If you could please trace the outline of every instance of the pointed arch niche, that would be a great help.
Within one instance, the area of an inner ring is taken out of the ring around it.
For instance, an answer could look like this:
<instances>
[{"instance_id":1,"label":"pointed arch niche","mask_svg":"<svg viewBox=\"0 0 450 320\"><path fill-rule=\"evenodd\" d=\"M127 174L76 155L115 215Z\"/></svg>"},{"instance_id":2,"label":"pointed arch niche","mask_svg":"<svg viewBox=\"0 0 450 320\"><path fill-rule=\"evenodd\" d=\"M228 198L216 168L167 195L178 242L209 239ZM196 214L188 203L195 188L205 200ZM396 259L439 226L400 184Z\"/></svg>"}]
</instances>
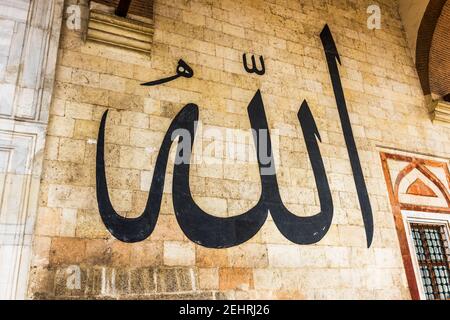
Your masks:
<instances>
[{"instance_id":1,"label":"pointed arch niche","mask_svg":"<svg viewBox=\"0 0 450 320\"><path fill-rule=\"evenodd\" d=\"M411 213L427 222L427 216L433 217L430 221L446 221L447 229L450 221L450 182L449 161L445 159L439 159L434 157L409 155L405 153L397 154L386 152L380 152L381 160L395 222L407 278L412 298L416 301L424 297L420 282L420 272L415 263L416 259L413 245L409 236L408 222Z\"/></svg>"}]
</instances>

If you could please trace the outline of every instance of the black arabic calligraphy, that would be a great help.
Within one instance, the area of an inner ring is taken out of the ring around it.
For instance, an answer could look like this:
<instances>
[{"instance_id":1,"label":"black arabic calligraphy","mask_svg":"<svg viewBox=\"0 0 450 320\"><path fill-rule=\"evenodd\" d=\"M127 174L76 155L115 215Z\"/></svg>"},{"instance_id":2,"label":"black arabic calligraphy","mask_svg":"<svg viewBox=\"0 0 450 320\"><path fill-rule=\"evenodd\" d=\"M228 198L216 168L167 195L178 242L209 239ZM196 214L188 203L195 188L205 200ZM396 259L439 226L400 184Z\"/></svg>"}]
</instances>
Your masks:
<instances>
[{"instance_id":1,"label":"black arabic calligraphy","mask_svg":"<svg viewBox=\"0 0 450 320\"><path fill-rule=\"evenodd\" d=\"M251 239L261 228L267 220L269 212L280 232L288 239L297 244L304 245L317 243L326 235L332 223L334 207L331 192L318 142L321 138L315 121L307 102L303 102L298 113L298 117L312 168L320 202L320 212L310 217L300 217L293 214L285 207L281 198L275 170L269 174L261 174L265 169L274 168L274 162L269 129L261 93L258 89L248 107L248 114L253 132L264 132L266 137L254 133L254 140L256 147L262 190L258 203L250 210L237 216L226 218L215 217L202 210L195 202L192 196L189 184L190 160L194 139L185 139L176 132L187 131L190 137L195 137L197 121L199 117L199 107L194 104L187 104L174 118L163 139L157 158L152 181L145 209L138 218L126 218L119 215L114 209L110 200L106 178L104 152L106 122L108 111L102 117L98 138L96 166L96 188L99 211L103 222L112 235L121 241L133 243L145 240L151 235L155 227L160 210L170 147L178 136L177 157L182 157L184 161L175 161L173 177L173 201L176 218L182 230L191 241L209 248L226 248L239 245ZM357 188L369 247L373 237L373 217L367 190L352 131L336 61L340 61L334 40L329 29L326 25L321 34L321 38L325 52L348 151ZM177 69L177 75L144 84L151 86L169 82L181 77L191 78L194 72L184 61L180 60ZM266 142L267 153L270 161L262 161L260 151L262 137Z\"/></svg>"},{"instance_id":2,"label":"black arabic calligraphy","mask_svg":"<svg viewBox=\"0 0 450 320\"><path fill-rule=\"evenodd\" d=\"M252 68L249 67L248 64L247 58L245 52L243 55L243 61L244 69L245 69L247 73L256 73L256 74L261 76L265 74L265 64L263 56L260 56L259 61L260 59L261 69L260 68L259 70L256 64L256 60L254 55L253 54L251 58L252 64Z\"/></svg>"}]
</instances>

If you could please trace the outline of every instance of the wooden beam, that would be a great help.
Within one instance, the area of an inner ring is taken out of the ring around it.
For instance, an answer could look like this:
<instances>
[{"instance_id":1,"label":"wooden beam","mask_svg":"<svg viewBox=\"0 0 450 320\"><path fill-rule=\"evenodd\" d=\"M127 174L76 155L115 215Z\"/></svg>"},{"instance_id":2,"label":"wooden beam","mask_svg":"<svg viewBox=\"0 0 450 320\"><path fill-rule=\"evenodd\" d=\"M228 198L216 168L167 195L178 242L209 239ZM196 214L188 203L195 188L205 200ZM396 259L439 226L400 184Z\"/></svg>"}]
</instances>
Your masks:
<instances>
[{"instance_id":1,"label":"wooden beam","mask_svg":"<svg viewBox=\"0 0 450 320\"><path fill-rule=\"evenodd\" d=\"M122 17L126 17L129 9L130 8L131 0L120 0L115 12L116 15Z\"/></svg>"}]
</instances>

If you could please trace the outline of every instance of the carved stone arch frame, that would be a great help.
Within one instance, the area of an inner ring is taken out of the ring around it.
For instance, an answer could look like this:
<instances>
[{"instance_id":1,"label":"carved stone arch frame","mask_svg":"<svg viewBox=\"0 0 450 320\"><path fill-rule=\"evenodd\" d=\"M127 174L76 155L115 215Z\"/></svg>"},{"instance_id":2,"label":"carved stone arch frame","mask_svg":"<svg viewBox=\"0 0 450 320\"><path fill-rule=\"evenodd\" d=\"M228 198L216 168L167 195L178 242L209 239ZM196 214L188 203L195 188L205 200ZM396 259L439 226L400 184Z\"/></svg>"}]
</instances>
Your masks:
<instances>
[{"instance_id":1,"label":"carved stone arch frame","mask_svg":"<svg viewBox=\"0 0 450 320\"><path fill-rule=\"evenodd\" d=\"M450 215L450 172L448 166L448 161L440 161L428 159L424 159L412 156L401 155L384 152L381 152L380 155L384 174L394 218L407 280L412 299L417 300L421 300L421 288L419 288L417 280L419 276L414 266L414 260L415 254L412 250L408 240L404 217L402 212L428 213L436 216L443 215ZM440 190L447 204L447 207L439 207L406 203L401 202L399 197L400 185L404 178L415 169L416 169L426 177ZM397 177L392 177L389 165L389 160L405 162L410 163L398 173ZM446 181L441 180L426 167L441 168L446 175Z\"/></svg>"}]
</instances>

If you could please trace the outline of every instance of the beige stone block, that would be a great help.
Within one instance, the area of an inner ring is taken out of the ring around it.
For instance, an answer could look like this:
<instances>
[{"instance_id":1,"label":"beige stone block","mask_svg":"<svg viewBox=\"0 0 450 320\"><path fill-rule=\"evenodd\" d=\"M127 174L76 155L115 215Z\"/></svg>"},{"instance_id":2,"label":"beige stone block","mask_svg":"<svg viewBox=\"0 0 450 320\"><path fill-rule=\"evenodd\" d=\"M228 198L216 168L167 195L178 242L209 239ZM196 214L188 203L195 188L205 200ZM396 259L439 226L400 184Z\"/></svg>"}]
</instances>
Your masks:
<instances>
[{"instance_id":1,"label":"beige stone block","mask_svg":"<svg viewBox=\"0 0 450 320\"><path fill-rule=\"evenodd\" d=\"M201 268L199 269L198 270L198 276L199 288L205 290L218 290L219 288L219 273L217 268Z\"/></svg>"},{"instance_id":2,"label":"beige stone block","mask_svg":"<svg viewBox=\"0 0 450 320\"><path fill-rule=\"evenodd\" d=\"M237 61L227 60L229 59L224 58L224 71L231 74L244 74L242 73L246 71L244 70L243 72L242 65L242 64Z\"/></svg>"},{"instance_id":3,"label":"beige stone block","mask_svg":"<svg viewBox=\"0 0 450 320\"><path fill-rule=\"evenodd\" d=\"M60 228L61 220L61 208L54 208L40 207L38 211L35 234L39 236L58 236Z\"/></svg>"},{"instance_id":4,"label":"beige stone block","mask_svg":"<svg viewBox=\"0 0 450 320\"><path fill-rule=\"evenodd\" d=\"M93 109L92 105L88 104L79 103L70 101L66 103L66 109L65 113L68 118L87 120L91 120L93 115Z\"/></svg>"},{"instance_id":5,"label":"beige stone block","mask_svg":"<svg viewBox=\"0 0 450 320\"><path fill-rule=\"evenodd\" d=\"M239 197L242 199L246 200L257 201L258 200L260 195L261 195L261 185L260 183L256 183L240 182L238 186L239 186L238 193L239 191Z\"/></svg>"},{"instance_id":6,"label":"beige stone block","mask_svg":"<svg viewBox=\"0 0 450 320\"><path fill-rule=\"evenodd\" d=\"M145 192L149 192L153 178L153 171L140 171L140 190Z\"/></svg>"},{"instance_id":7,"label":"beige stone block","mask_svg":"<svg viewBox=\"0 0 450 320\"><path fill-rule=\"evenodd\" d=\"M78 210L76 232L76 237L83 238L93 239L98 238L105 238L110 236L109 232L106 228L101 219L99 212L95 210ZM88 247L92 245L89 241Z\"/></svg>"},{"instance_id":8,"label":"beige stone block","mask_svg":"<svg viewBox=\"0 0 450 320\"><path fill-rule=\"evenodd\" d=\"M271 298L273 299L280 300L306 300L308 299L305 293L300 292L302 291L296 290L281 290L283 291L276 292L275 298Z\"/></svg>"},{"instance_id":9,"label":"beige stone block","mask_svg":"<svg viewBox=\"0 0 450 320\"><path fill-rule=\"evenodd\" d=\"M195 264L195 248L194 244L189 242L185 242L165 241L164 244L164 264L168 266L191 266Z\"/></svg>"},{"instance_id":10,"label":"beige stone block","mask_svg":"<svg viewBox=\"0 0 450 320\"><path fill-rule=\"evenodd\" d=\"M149 152L150 151L143 148L135 148L122 146L120 149L120 167L125 168L145 170L153 170L152 160L151 162L152 156Z\"/></svg>"},{"instance_id":11,"label":"beige stone block","mask_svg":"<svg viewBox=\"0 0 450 320\"><path fill-rule=\"evenodd\" d=\"M374 249L375 253L375 264L381 268L393 268L400 267L402 266L402 262L400 254L397 253L394 249L395 248L376 248Z\"/></svg>"},{"instance_id":12,"label":"beige stone block","mask_svg":"<svg viewBox=\"0 0 450 320\"><path fill-rule=\"evenodd\" d=\"M140 172L137 170L119 168L111 167L106 167L106 174L109 188L121 189L130 190L139 190L140 182Z\"/></svg>"},{"instance_id":13,"label":"beige stone block","mask_svg":"<svg viewBox=\"0 0 450 320\"><path fill-rule=\"evenodd\" d=\"M114 239L112 242L108 243L108 246L111 250L111 265L115 267L130 267L131 265L131 253L133 244L122 242L118 240Z\"/></svg>"},{"instance_id":14,"label":"beige stone block","mask_svg":"<svg viewBox=\"0 0 450 320\"><path fill-rule=\"evenodd\" d=\"M290 244L290 241L284 237L277 227L273 221L274 220L267 220L261 229L260 233L261 233L262 242L264 243L271 244L283 244L287 245Z\"/></svg>"},{"instance_id":15,"label":"beige stone block","mask_svg":"<svg viewBox=\"0 0 450 320\"><path fill-rule=\"evenodd\" d=\"M253 274L251 269L239 268L220 268L219 271L219 288L221 291L232 290L243 290L245 291L254 287L253 278Z\"/></svg>"},{"instance_id":16,"label":"beige stone block","mask_svg":"<svg viewBox=\"0 0 450 320\"><path fill-rule=\"evenodd\" d=\"M300 253L296 245L276 245L272 244L267 246L268 255L269 261L269 266L277 268L295 268L301 266L301 260Z\"/></svg>"},{"instance_id":17,"label":"beige stone block","mask_svg":"<svg viewBox=\"0 0 450 320\"><path fill-rule=\"evenodd\" d=\"M254 269L253 274L254 286L256 290L277 290L281 289L282 283L282 277L283 275L281 271L277 269Z\"/></svg>"},{"instance_id":18,"label":"beige stone block","mask_svg":"<svg viewBox=\"0 0 450 320\"><path fill-rule=\"evenodd\" d=\"M350 263L352 267L359 267L374 266L375 264L375 256L373 251L371 250L367 250L367 248L351 248L351 263Z\"/></svg>"},{"instance_id":19,"label":"beige stone block","mask_svg":"<svg viewBox=\"0 0 450 320\"><path fill-rule=\"evenodd\" d=\"M50 109L50 114L53 115L57 116L64 117L65 113L66 105L66 101L61 99L54 99L54 100Z\"/></svg>"},{"instance_id":20,"label":"beige stone block","mask_svg":"<svg viewBox=\"0 0 450 320\"><path fill-rule=\"evenodd\" d=\"M48 135L54 136L67 137L72 137L74 129L75 121L72 119L63 117L55 116L51 116L49 120L48 129L47 128Z\"/></svg>"},{"instance_id":21,"label":"beige stone block","mask_svg":"<svg viewBox=\"0 0 450 320\"><path fill-rule=\"evenodd\" d=\"M122 125L136 128L148 128L149 126L149 119L147 114L137 112L127 111L122 111L121 114L121 123Z\"/></svg>"},{"instance_id":22,"label":"beige stone block","mask_svg":"<svg viewBox=\"0 0 450 320\"><path fill-rule=\"evenodd\" d=\"M115 164L120 163L120 148L122 148L118 145L112 144L106 144L105 147L105 162L107 166L110 164ZM86 152L87 155L91 156L91 160L95 158L96 150L95 145L87 145L90 147L85 151L90 151L91 153L89 154Z\"/></svg>"},{"instance_id":23,"label":"beige stone block","mask_svg":"<svg viewBox=\"0 0 450 320\"><path fill-rule=\"evenodd\" d=\"M355 267L350 268L340 269L340 276L342 280L342 287L345 288L350 288L354 289L359 288L364 288L365 286L365 282L363 278L364 271L363 269L359 269Z\"/></svg>"},{"instance_id":24,"label":"beige stone block","mask_svg":"<svg viewBox=\"0 0 450 320\"><path fill-rule=\"evenodd\" d=\"M243 193L240 193L240 182L236 181L217 179L213 179L209 178L204 180L205 184L204 190L207 191L208 196L216 197L220 198L231 199L249 200L248 197L243 198ZM192 175L197 176L199 175L193 169L192 171ZM247 187L252 191L251 185L247 184ZM251 192L245 192L246 196ZM218 183L220 186L220 188L217 188Z\"/></svg>"},{"instance_id":25,"label":"beige stone block","mask_svg":"<svg viewBox=\"0 0 450 320\"><path fill-rule=\"evenodd\" d=\"M70 265L79 264L83 262L85 258L86 250L86 241L82 239L61 237L52 238L50 253L50 265L58 266L65 265Z\"/></svg>"},{"instance_id":26,"label":"beige stone block","mask_svg":"<svg viewBox=\"0 0 450 320\"><path fill-rule=\"evenodd\" d=\"M129 145L130 141L130 128L126 126L112 125L107 125L105 136L105 142L108 143L116 144L121 145Z\"/></svg>"},{"instance_id":27,"label":"beige stone block","mask_svg":"<svg viewBox=\"0 0 450 320\"><path fill-rule=\"evenodd\" d=\"M156 99L149 98L145 98L144 103L144 112L151 115L160 115L162 110L161 108L161 104L160 100ZM150 128L152 128L153 129L151 125Z\"/></svg>"},{"instance_id":28,"label":"beige stone block","mask_svg":"<svg viewBox=\"0 0 450 320\"><path fill-rule=\"evenodd\" d=\"M109 190L111 201L116 211L120 214L124 216L128 217L133 208L133 191L129 190L119 189L109 189Z\"/></svg>"},{"instance_id":29,"label":"beige stone block","mask_svg":"<svg viewBox=\"0 0 450 320\"><path fill-rule=\"evenodd\" d=\"M384 269L378 269L373 267L369 267L369 268L365 270L365 280L367 284L367 288L370 289L376 289L374 290L389 288L393 286L393 281L391 273Z\"/></svg>"},{"instance_id":30,"label":"beige stone block","mask_svg":"<svg viewBox=\"0 0 450 320\"><path fill-rule=\"evenodd\" d=\"M147 267L158 266L163 264L163 243L159 241L157 242L153 242L146 241L139 243L133 245L130 256L130 264L134 267Z\"/></svg>"},{"instance_id":31,"label":"beige stone block","mask_svg":"<svg viewBox=\"0 0 450 320\"><path fill-rule=\"evenodd\" d=\"M297 273L299 278L299 288L303 287L319 289L332 288L337 288L341 286L340 269L322 269L314 268L312 269L306 269L301 274Z\"/></svg>"},{"instance_id":32,"label":"beige stone block","mask_svg":"<svg viewBox=\"0 0 450 320\"><path fill-rule=\"evenodd\" d=\"M75 237L75 234L77 222L77 210L75 209L62 209L61 218L61 223L59 235L63 237Z\"/></svg>"},{"instance_id":33,"label":"beige stone block","mask_svg":"<svg viewBox=\"0 0 450 320\"><path fill-rule=\"evenodd\" d=\"M83 140L77 140L62 138L60 141L58 155L58 160L71 162L78 163L84 163L85 141Z\"/></svg>"},{"instance_id":34,"label":"beige stone block","mask_svg":"<svg viewBox=\"0 0 450 320\"><path fill-rule=\"evenodd\" d=\"M184 234L179 226L174 214L166 215L164 214L159 216L155 229L151 236L149 238L150 241L181 241L185 239Z\"/></svg>"},{"instance_id":35,"label":"beige stone block","mask_svg":"<svg viewBox=\"0 0 450 320\"><path fill-rule=\"evenodd\" d=\"M154 131L158 131L164 133L165 135L168 130L173 119L171 118L161 117L153 115L150 118L150 123L149 128Z\"/></svg>"},{"instance_id":36,"label":"beige stone block","mask_svg":"<svg viewBox=\"0 0 450 320\"><path fill-rule=\"evenodd\" d=\"M350 267L351 265L351 248L332 246L333 247L328 247L324 248L325 255L326 261L328 266L332 268L337 268Z\"/></svg>"},{"instance_id":37,"label":"beige stone block","mask_svg":"<svg viewBox=\"0 0 450 320\"><path fill-rule=\"evenodd\" d=\"M239 51L232 48L216 45L216 55L225 59L233 61L238 62L240 61L242 57L242 53L239 52ZM242 66L241 64L241 68L242 70Z\"/></svg>"},{"instance_id":38,"label":"beige stone block","mask_svg":"<svg viewBox=\"0 0 450 320\"><path fill-rule=\"evenodd\" d=\"M100 76L98 72L90 71L79 69L73 69L72 72L71 82L76 84L83 85L91 86L95 87L99 85L99 76Z\"/></svg>"},{"instance_id":39,"label":"beige stone block","mask_svg":"<svg viewBox=\"0 0 450 320\"><path fill-rule=\"evenodd\" d=\"M331 165L331 169L333 173L351 174L352 171L351 170L350 162L348 160L344 159L333 159L330 161Z\"/></svg>"},{"instance_id":40,"label":"beige stone block","mask_svg":"<svg viewBox=\"0 0 450 320\"><path fill-rule=\"evenodd\" d=\"M209 55L201 53L198 53L197 57L198 59L198 64L207 67L220 70L223 69L223 58L217 57L213 55ZM180 102L184 101L180 99Z\"/></svg>"},{"instance_id":41,"label":"beige stone block","mask_svg":"<svg viewBox=\"0 0 450 320\"><path fill-rule=\"evenodd\" d=\"M71 68L66 67L62 66L59 66L56 70L55 79L62 82L71 82L72 77L72 73L73 69Z\"/></svg>"},{"instance_id":42,"label":"beige stone block","mask_svg":"<svg viewBox=\"0 0 450 320\"><path fill-rule=\"evenodd\" d=\"M133 78L133 69L128 62L124 62L115 60L108 59L107 61L108 71L117 76L127 78Z\"/></svg>"},{"instance_id":43,"label":"beige stone block","mask_svg":"<svg viewBox=\"0 0 450 320\"><path fill-rule=\"evenodd\" d=\"M61 60L60 64L66 66L70 66L74 68L78 68L87 70L91 70L95 71L100 72L106 71L108 64L108 60L97 56L85 54L72 50L62 50Z\"/></svg>"},{"instance_id":44,"label":"beige stone block","mask_svg":"<svg viewBox=\"0 0 450 320\"><path fill-rule=\"evenodd\" d=\"M228 21L230 13L222 8L224 4L223 3L221 8L214 6L212 8L212 16L216 19L223 21Z\"/></svg>"},{"instance_id":45,"label":"beige stone block","mask_svg":"<svg viewBox=\"0 0 450 320\"><path fill-rule=\"evenodd\" d=\"M108 111L107 116L107 130L110 125L120 125L121 115L119 111L118 110L110 109L104 106L95 106L93 109L92 120L94 120L100 122L106 111Z\"/></svg>"},{"instance_id":46,"label":"beige stone block","mask_svg":"<svg viewBox=\"0 0 450 320\"><path fill-rule=\"evenodd\" d=\"M282 269L281 274L281 286L282 290L293 291L299 291L297 290L303 291L304 285L302 278L297 269Z\"/></svg>"},{"instance_id":47,"label":"beige stone block","mask_svg":"<svg viewBox=\"0 0 450 320\"><path fill-rule=\"evenodd\" d=\"M320 246L299 246L298 248L300 253L301 265L302 267L307 268L313 267L314 268L327 268L328 264L325 254L325 248Z\"/></svg>"},{"instance_id":48,"label":"beige stone block","mask_svg":"<svg viewBox=\"0 0 450 320\"><path fill-rule=\"evenodd\" d=\"M411 299L410 294L410 293L400 288L391 288L385 289L387 288L384 289L375 291L375 296L374 300L399 300L404 299L409 300Z\"/></svg>"},{"instance_id":49,"label":"beige stone block","mask_svg":"<svg viewBox=\"0 0 450 320\"><path fill-rule=\"evenodd\" d=\"M94 105L107 106L111 95L110 91L105 90L97 88L94 88L86 86L77 86L76 89L77 95L76 95L79 102L84 103L90 104Z\"/></svg>"},{"instance_id":50,"label":"beige stone block","mask_svg":"<svg viewBox=\"0 0 450 320\"><path fill-rule=\"evenodd\" d=\"M395 230L391 229L384 228L380 228L380 232L382 240L382 246L388 248L395 248L398 243L398 237Z\"/></svg>"},{"instance_id":51,"label":"beige stone block","mask_svg":"<svg viewBox=\"0 0 450 320\"><path fill-rule=\"evenodd\" d=\"M105 240L106 236L105 239L89 239L86 243L85 263L91 265L106 265L111 264L112 253L111 246L111 240Z\"/></svg>"},{"instance_id":52,"label":"beige stone block","mask_svg":"<svg viewBox=\"0 0 450 320\"><path fill-rule=\"evenodd\" d=\"M143 97L134 95L111 91L105 91L109 93L108 94L106 106L114 109L121 110L128 110L138 112L143 112Z\"/></svg>"},{"instance_id":53,"label":"beige stone block","mask_svg":"<svg viewBox=\"0 0 450 320\"><path fill-rule=\"evenodd\" d=\"M162 142L165 134L161 132L139 129L135 128L131 128L130 135L130 145L138 147L147 148L152 147L158 150Z\"/></svg>"},{"instance_id":54,"label":"beige stone block","mask_svg":"<svg viewBox=\"0 0 450 320\"><path fill-rule=\"evenodd\" d=\"M171 102L169 103L175 104L179 104L182 102L181 97L181 93L186 93L181 90L175 88L167 87L160 87L158 92L159 98L162 101Z\"/></svg>"},{"instance_id":55,"label":"beige stone block","mask_svg":"<svg viewBox=\"0 0 450 320\"><path fill-rule=\"evenodd\" d=\"M269 262L268 259L267 249L266 245L262 244L250 243L245 243L239 246L227 249L228 253L228 259L230 267L247 268L260 268L267 267Z\"/></svg>"},{"instance_id":56,"label":"beige stone block","mask_svg":"<svg viewBox=\"0 0 450 320\"><path fill-rule=\"evenodd\" d=\"M245 37L245 33L244 28L238 26L232 25L228 23L223 23L223 32L226 34L237 37L243 38Z\"/></svg>"},{"instance_id":57,"label":"beige stone block","mask_svg":"<svg viewBox=\"0 0 450 320\"><path fill-rule=\"evenodd\" d=\"M222 217L226 217L227 215L227 200L225 199L220 198L204 197L194 197L195 201L200 208L209 214L215 216Z\"/></svg>"},{"instance_id":58,"label":"beige stone block","mask_svg":"<svg viewBox=\"0 0 450 320\"><path fill-rule=\"evenodd\" d=\"M223 166L224 174L224 178L227 179L239 181L248 181L249 179L249 170L253 170L253 166L238 164L229 164L225 163Z\"/></svg>"},{"instance_id":59,"label":"beige stone block","mask_svg":"<svg viewBox=\"0 0 450 320\"><path fill-rule=\"evenodd\" d=\"M31 265L34 266L47 266L49 262L49 258L51 243L51 237L36 236L33 241L33 255Z\"/></svg>"},{"instance_id":60,"label":"beige stone block","mask_svg":"<svg viewBox=\"0 0 450 320\"><path fill-rule=\"evenodd\" d=\"M196 266L199 267L210 268L221 267L225 267L229 266L228 252L224 249L211 249L199 246L196 246Z\"/></svg>"},{"instance_id":61,"label":"beige stone block","mask_svg":"<svg viewBox=\"0 0 450 320\"><path fill-rule=\"evenodd\" d=\"M143 211L147 204L148 198L148 192L139 191L133 190L132 195L132 208L131 212L128 212L127 215L128 218L134 218L139 217L141 216Z\"/></svg>"},{"instance_id":62,"label":"beige stone block","mask_svg":"<svg viewBox=\"0 0 450 320\"><path fill-rule=\"evenodd\" d=\"M367 241L364 227L352 226L348 226L342 225L344 226L338 226L339 230L339 236L341 245L345 246L354 247L367 247Z\"/></svg>"},{"instance_id":63,"label":"beige stone block","mask_svg":"<svg viewBox=\"0 0 450 320\"><path fill-rule=\"evenodd\" d=\"M204 26L205 24L205 16L192 12L187 11L183 11L183 13L182 18L184 22L195 25L200 26Z\"/></svg>"},{"instance_id":64,"label":"beige stone block","mask_svg":"<svg viewBox=\"0 0 450 320\"><path fill-rule=\"evenodd\" d=\"M125 90L125 79L120 77L115 76L106 74L101 74L99 80L99 86L103 89L119 92L124 92Z\"/></svg>"},{"instance_id":65,"label":"beige stone block","mask_svg":"<svg viewBox=\"0 0 450 320\"><path fill-rule=\"evenodd\" d=\"M76 120L75 122L75 126L74 133L73 137L77 139L96 139L98 135L99 125L100 124L96 121L82 120Z\"/></svg>"},{"instance_id":66,"label":"beige stone block","mask_svg":"<svg viewBox=\"0 0 450 320\"><path fill-rule=\"evenodd\" d=\"M80 187L70 186L56 185L50 184L48 191L48 203L49 207L56 208L60 207L63 208L86 209L92 209L97 208L97 205L95 197L95 188L87 187Z\"/></svg>"},{"instance_id":67,"label":"beige stone block","mask_svg":"<svg viewBox=\"0 0 450 320\"><path fill-rule=\"evenodd\" d=\"M243 200L227 199L228 216L236 216L242 214L246 212L252 208L257 204L257 200L249 201L251 200ZM261 238L261 233L258 233L255 237Z\"/></svg>"},{"instance_id":68,"label":"beige stone block","mask_svg":"<svg viewBox=\"0 0 450 320\"><path fill-rule=\"evenodd\" d=\"M215 50L215 45L207 42L194 39L190 41L185 42L187 43L186 44L185 48L191 50L214 56L216 51Z\"/></svg>"},{"instance_id":69,"label":"beige stone block","mask_svg":"<svg viewBox=\"0 0 450 320\"><path fill-rule=\"evenodd\" d=\"M42 178L49 183L60 184L83 186L95 186L95 168L84 164L78 164L69 162L55 161L47 161L43 169Z\"/></svg>"},{"instance_id":70,"label":"beige stone block","mask_svg":"<svg viewBox=\"0 0 450 320\"><path fill-rule=\"evenodd\" d=\"M339 244L340 239L339 238L339 231L337 225L333 224L325 236L319 243L319 245L330 246L336 245Z\"/></svg>"},{"instance_id":71,"label":"beige stone block","mask_svg":"<svg viewBox=\"0 0 450 320\"><path fill-rule=\"evenodd\" d=\"M46 140L45 155L45 159L50 160L57 160L58 156L59 142L59 137L47 136Z\"/></svg>"}]
</instances>

